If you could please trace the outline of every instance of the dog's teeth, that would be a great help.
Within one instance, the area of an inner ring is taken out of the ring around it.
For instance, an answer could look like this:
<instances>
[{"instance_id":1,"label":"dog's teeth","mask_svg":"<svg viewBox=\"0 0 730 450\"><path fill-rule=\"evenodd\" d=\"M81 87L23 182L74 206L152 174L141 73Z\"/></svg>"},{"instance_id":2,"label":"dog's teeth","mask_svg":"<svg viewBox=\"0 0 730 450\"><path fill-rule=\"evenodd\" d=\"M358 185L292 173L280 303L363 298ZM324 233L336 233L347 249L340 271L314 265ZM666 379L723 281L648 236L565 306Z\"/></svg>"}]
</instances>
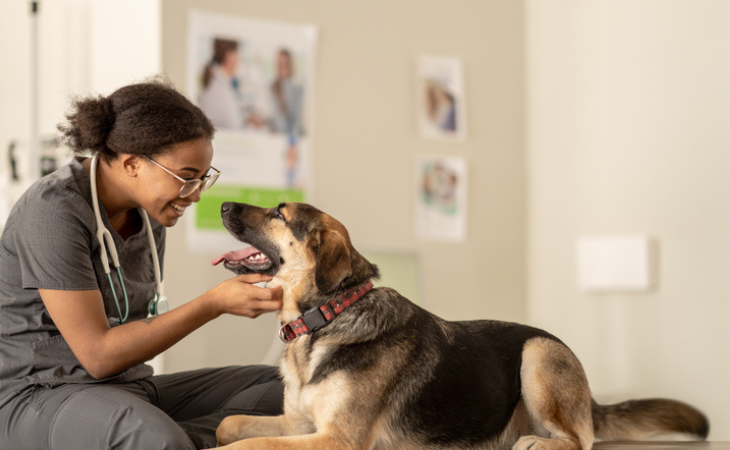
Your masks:
<instances>
[{"instance_id":1,"label":"dog's teeth","mask_svg":"<svg viewBox=\"0 0 730 450\"><path fill-rule=\"evenodd\" d=\"M249 259L253 261L258 261L266 259L266 256L261 253L256 253L258 254L253 255L248 258Z\"/></svg>"}]
</instances>

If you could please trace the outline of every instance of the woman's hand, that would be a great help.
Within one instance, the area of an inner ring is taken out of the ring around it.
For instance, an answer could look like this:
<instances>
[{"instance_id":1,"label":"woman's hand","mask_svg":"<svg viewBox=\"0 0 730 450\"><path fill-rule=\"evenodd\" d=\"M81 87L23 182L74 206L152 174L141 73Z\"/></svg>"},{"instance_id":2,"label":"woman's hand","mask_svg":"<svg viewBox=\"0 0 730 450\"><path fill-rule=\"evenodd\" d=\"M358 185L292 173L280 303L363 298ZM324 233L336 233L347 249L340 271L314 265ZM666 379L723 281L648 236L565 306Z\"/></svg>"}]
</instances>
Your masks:
<instances>
[{"instance_id":1,"label":"woman's hand","mask_svg":"<svg viewBox=\"0 0 730 450\"><path fill-rule=\"evenodd\" d=\"M281 310L283 291L281 287L270 288L262 288L252 284L271 280L274 277L258 274L246 274L237 276L223 282L208 292L211 297L211 301L217 314L229 314L255 318L264 313Z\"/></svg>"}]
</instances>

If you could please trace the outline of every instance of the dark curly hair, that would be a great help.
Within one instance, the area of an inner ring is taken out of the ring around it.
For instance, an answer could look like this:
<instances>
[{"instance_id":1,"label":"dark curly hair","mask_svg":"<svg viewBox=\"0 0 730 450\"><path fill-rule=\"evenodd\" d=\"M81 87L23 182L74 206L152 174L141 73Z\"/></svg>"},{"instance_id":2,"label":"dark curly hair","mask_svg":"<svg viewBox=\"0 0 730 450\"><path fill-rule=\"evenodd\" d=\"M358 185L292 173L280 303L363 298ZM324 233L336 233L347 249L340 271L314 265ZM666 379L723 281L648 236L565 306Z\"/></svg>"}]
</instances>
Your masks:
<instances>
[{"instance_id":1,"label":"dark curly hair","mask_svg":"<svg viewBox=\"0 0 730 450\"><path fill-rule=\"evenodd\" d=\"M65 116L68 122L57 125L61 135L60 140L74 151L75 155L98 154L107 161L114 160L121 153L141 155L150 157L165 152L171 145L201 138L212 139L216 129L201 110L175 89L169 81L159 78L153 80L122 87L108 96L92 96L73 100L71 111Z\"/></svg>"}]
</instances>

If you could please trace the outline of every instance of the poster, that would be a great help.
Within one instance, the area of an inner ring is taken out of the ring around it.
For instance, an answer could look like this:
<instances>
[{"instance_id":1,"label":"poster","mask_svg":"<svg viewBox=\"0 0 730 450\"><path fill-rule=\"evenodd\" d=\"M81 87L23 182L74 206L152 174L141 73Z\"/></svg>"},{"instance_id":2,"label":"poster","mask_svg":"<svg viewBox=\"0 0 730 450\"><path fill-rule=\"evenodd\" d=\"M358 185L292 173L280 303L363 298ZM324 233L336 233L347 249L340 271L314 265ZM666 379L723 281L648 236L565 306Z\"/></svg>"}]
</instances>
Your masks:
<instances>
[{"instance_id":1,"label":"poster","mask_svg":"<svg viewBox=\"0 0 730 450\"><path fill-rule=\"evenodd\" d=\"M466 238L467 176L467 164L465 159L460 157L445 157L421 156L416 163L417 196L416 209L416 235L419 239L434 241L462 241Z\"/></svg>"},{"instance_id":2,"label":"poster","mask_svg":"<svg viewBox=\"0 0 730 450\"><path fill-rule=\"evenodd\" d=\"M188 215L187 232L188 250L195 252L229 251L230 240L221 223L219 206L226 201L242 202L267 207L290 201L311 201L312 160L314 65L318 30L313 26L270 21L192 10L189 14L187 95L210 118L217 130L213 143L215 151L213 165L222 172L218 182L201 196L201 200Z\"/></svg>"},{"instance_id":3,"label":"poster","mask_svg":"<svg viewBox=\"0 0 730 450\"><path fill-rule=\"evenodd\" d=\"M463 73L463 65L460 59L451 57L439 57L421 56L418 61L417 78L417 112L419 133L422 138L455 141L462 141L466 139L465 99Z\"/></svg>"}]
</instances>

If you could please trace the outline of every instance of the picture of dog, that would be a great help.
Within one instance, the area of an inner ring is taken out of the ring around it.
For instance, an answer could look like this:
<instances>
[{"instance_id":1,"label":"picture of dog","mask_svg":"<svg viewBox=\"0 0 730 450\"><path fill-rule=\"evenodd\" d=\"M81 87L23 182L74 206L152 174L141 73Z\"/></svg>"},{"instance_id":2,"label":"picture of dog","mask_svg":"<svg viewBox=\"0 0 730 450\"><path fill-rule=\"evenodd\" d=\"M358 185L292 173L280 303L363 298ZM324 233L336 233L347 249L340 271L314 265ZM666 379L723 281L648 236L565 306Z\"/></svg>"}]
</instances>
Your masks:
<instances>
[{"instance_id":1,"label":"picture of dog","mask_svg":"<svg viewBox=\"0 0 730 450\"><path fill-rule=\"evenodd\" d=\"M353 247L346 228L334 218L307 204L289 203L268 209L230 202L221 206L223 224L236 239L253 246L223 255L225 267L239 274L255 272L275 276L268 286L283 286L280 336L287 344L280 368L285 385L284 414L277 417L230 416L223 420L217 431L218 444L229 450L258 449L452 449L589 450L595 440L635 440L674 432L705 440L709 430L708 421L700 411L679 401L664 399L632 400L614 405L600 405L592 399L584 370L573 352L558 338L545 331L520 324L489 320L447 321L432 314L387 287L373 287L372 281L379 277L378 269Z\"/></svg>"}]
</instances>

